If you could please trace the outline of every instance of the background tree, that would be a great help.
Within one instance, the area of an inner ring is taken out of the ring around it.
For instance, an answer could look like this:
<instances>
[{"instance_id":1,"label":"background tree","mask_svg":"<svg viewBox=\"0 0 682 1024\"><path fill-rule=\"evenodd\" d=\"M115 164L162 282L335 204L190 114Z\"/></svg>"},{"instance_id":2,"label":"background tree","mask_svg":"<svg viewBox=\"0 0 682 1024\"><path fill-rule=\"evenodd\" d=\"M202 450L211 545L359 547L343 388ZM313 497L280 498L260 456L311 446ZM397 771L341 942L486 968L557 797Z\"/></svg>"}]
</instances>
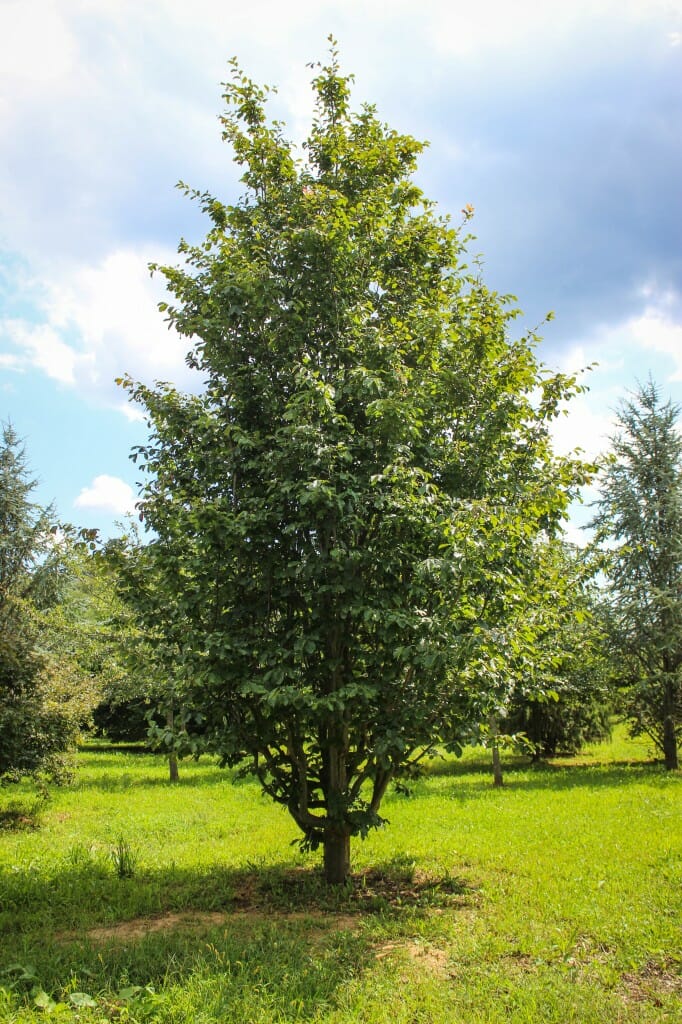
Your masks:
<instances>
[{"instance_id":1,"label":"background tree","mask_svg":"<svg viewBox=\"0 0 682 1024\"><path fill-rule=\"evenodd\" d=\"M150 727L146 717L150 707L150 672L140 649L144 644L133 611L120 595L118 568L109 556L107 547L100 547L93 536L91 544L73 543L63 552L64 568L59 597L44 613L46 641L52 654L62 659L69 659L76 665L84 687L90 690L90 718L93 729L113 740L144 740Z\"/></svg>"},{"instance_id":2,"label":"background tree","mask_svg":"<svg viewBox=\"0 0 682 1024\"><path fill-rule=\"evenodd\" d=\"M3 429L0 450L0 781L15 781L23 776L43 773L53 778L60 778L67 768L66 753L75 740L81 723L88 710L88 699L81 686L75 661L67 657L58 658L50 648L50 632L45 619L46 612L59 598L64 578L63 548L51 510L42 508L30 500L35 483L30 477L23 449L13 428L7 424Z\"/></svg>"},{"instance_id":3,"label":"background tree","mask_svg":"<svg viewBox=\"0 0 682 1024\"><path fill-rule=\"evenodd\" d=\"M503 723L504 732L522 735L536 758L575 753L587 743L608 738L614 705L605 611L596 577L598 565L592 554L556 539L539 545L538 564L534 579L526 592L525 625L533 627L533 643L514 683Z\"/></svg>"},{"instance_id":4,"label":"background tree","mask_svg":"<svg viewBox=\"0 0 682 1024\"><path fill-rule=\"evenodd\" d=\"M184 266L161 268L176 303L164 308L176 329L193 341L188 361L206 380L202 395L182 395L166 384L151 388L125 380L129 392L147 411L152 438L135 453L148 475L141 502L142 516L155 535L148 548L170 632L178 638L179 672L184 678L186 740L218 752L224 764L246 763L269 795L289 809L310 848L323 844L327 880L341 882L350 870L350 838L380 824L379 808L388 785L436 743L462 730L466 665L491 643L535 537L558 523L581 470L552 454L548 427L576 380L544 372L533 352L534 336L512 340L509 329L516 312L459 263L463 242L412 181L422 144L381 124L372 106L350 111L350 79L339 74L335 52L313 81L317 106L311 132L299 157L278 123L266 120L265 93L233 66L222 130L244 172L245 195L235 206L186 188L212 222L203 244L180 243Z\"/></svg>"},{"instance_id":5,"label":"background tree","mask_svg":"<svg viewBox=\"0 0 682 1024\"><path fill-rule=\"evenodd\" d=\"M187 735L184 723L186 715L182 700L182 649L184 645L184 620L167 601L168 593L162 590L153 550L141 543L138 531L133 524L127 534L108 542L100 554L115 585L119 642L118 651L125 672L104 689L102 702L95 710L95 724L102 723L111 739L145 740L168 756L170 781L177 781L179 777L178 758L188 753L198 756L201 744L196 743ZM201 733L201 727L195 722L195 731Z\"/></svg>"},{"instance_id":6,"label":"background tree","mask_svg":"<svg viewBox=\"0 0 682 1024\"><path fill-rule=\"evenodd\" d=\"M472 630L473 647L458 680L468 692L468 718L471 728L470 743L487 745L492 751L494 785L503 785L500 747L511 747L540 756L552 755L559 748L565 751L578 749L586 740L607 736L610 705L603 667L606 659L603 632L594 613L594 561L564 542L560 536L549 537L543 533L523 550L523 560L507 567L514 570L502 588L493 575L488 584L490 591Z\"/></svg>"},{"instance_id":7,"label":"background tree","mask_svg":"<svg viewBox=\"0 0 682 1024\"><path fill-rule=\"evenodd\" d=\"M670 402L663 403L655 383L651 380L638 388L632 399L621 404L617 417L618 431L611 440L612 456L603 469L598 513L594 520L598 541L608 542L607 563L613 644L622 683L627 684L626 711L635 733L646 732L663 752L666 768L678 768L677 746L682 722L682 438L679 428L679 407Z\"/></svg>"}]
</instances>

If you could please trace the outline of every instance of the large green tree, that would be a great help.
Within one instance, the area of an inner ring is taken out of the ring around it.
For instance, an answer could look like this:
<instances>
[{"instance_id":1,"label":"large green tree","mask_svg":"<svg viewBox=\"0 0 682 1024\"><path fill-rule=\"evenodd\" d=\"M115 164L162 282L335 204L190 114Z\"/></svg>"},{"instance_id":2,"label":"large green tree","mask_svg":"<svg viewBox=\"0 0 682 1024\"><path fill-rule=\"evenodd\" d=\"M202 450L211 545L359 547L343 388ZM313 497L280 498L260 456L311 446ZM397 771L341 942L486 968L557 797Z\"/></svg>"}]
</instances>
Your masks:
<instances>
[{"instance_id":1,"label":"large green tree","mask_svg":"<svg viewBox=\"0 0 682 1024\"><path fill-rule=\"evenodd\" d=\"M87 707L76 662L70 656L56 656L52 642L55 635L48 625L49 611L59 599L65 576L63 548L51 510L42 508L31 499L35 484L30 475L23 447L13 428L8 424L3 428L0 446L0 781L15 781L26 775L45 774L58 779L66 769L65 754L74 741Z\"/></svg>"},{"instance_id":2,"label":"large green tree","mask_svg":"<svg viewBox=\"0 0 682 1024\"><path fill-rule=\"evenodd\" d=\"M678 768L678 743L682 725L682 436L680 432L680 407L669 401L663 402L653 380L638 387L631 400L623 401L617 415L617 431L611 440L612 453L602 473L600 498L594 523L599 540L608 542L607 558L614 653L621 675L621 681L627 685L626 710L635 731L647 733L662 751L667 769Z\"/></svg>"},{"instance_id":3,"label":"large green tree","mask_svg":"<svg viewBox=\"0 0 682 1024\"><path fill-rule=\"evenodd\" d=\"M268 793L291 812L309 847L323 846L327 880L338 883L350 872L350 838L380 824L379 808L388 784L436 744L461 732L468 664L496 644L537 535L557 525L582 470L552 453L548 428L562 401L576 390L575 379L545 372L534 354L535 336L512 337L515 310L461 263L464 240L417 187L413 177L422 144L383 125L372 106L351 111L349 78L339 72L335 51L313 80L316 111L309 136L298 152L266 112L267 94L233 66L221 125L243 172L244 196L234 204L188 189L211 223L202 244L181 243L182 266L161 268L175 301L165 308L170 323L193 343L187 358L206 383L200 395L183 395L167 383L151 388L127 379L124 384L147 412L151 439L134 454L148 475L140 501L168 632L179 640L178 668L185 678L183 736L219 753L225 764L246 763Z\"/></svg>"}]
</instances>

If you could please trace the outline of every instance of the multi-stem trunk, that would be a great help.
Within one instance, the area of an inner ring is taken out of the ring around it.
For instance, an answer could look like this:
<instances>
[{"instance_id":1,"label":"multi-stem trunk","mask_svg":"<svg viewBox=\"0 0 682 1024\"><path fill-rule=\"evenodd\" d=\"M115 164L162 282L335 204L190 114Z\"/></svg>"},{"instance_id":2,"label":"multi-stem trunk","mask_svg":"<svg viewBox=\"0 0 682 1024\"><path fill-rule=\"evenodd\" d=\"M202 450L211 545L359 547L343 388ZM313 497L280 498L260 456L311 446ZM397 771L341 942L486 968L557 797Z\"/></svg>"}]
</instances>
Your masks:
<instances>
[{"instance_id":1,"label":"multi-stem trunk","mask_svg":"<svg viewBox=\"0 0 682 1024\"><path fill-rule=\"evenodd\" d=\"M327 816L327 823L323 839L325 878L328 884L344 884L350 873L350 829L343 816L348 802L348 764L349 737L347 724L341 719L333 718L325 724L322 742L324 787ZM330 694L339 690L342 684L342 664L344 660L343 632L341 624L330 605L328 609L329 620L333 623L330 629L327 642L327 652L330 663L333 667L328 684ZM325 548L325 553L335 541L336 529L332 524Z\"/></svg>"}]
</instances>

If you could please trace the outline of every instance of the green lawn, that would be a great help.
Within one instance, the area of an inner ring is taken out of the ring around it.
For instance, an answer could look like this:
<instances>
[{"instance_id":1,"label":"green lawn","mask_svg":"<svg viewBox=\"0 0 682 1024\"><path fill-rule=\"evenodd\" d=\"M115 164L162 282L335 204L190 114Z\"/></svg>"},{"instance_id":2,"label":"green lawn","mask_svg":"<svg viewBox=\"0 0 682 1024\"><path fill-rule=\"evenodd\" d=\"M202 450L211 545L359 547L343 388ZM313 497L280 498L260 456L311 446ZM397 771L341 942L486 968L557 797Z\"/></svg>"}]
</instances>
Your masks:
<instances>
[{"instance_id":1,"label":"green lawn","mask_svg":"<svg viewBox=\"0 0 682 1024\"><path fill-rule=\"evenodd\" d=\"M83 750L76 780L40 806L28 785L0 791L0 1021L103 1021L254 1024L298 1021L433 1024L677 1022L682 1018L682 823L681 778L652 763L645 743L632 743L619 734L613 744L592 748L578 759L536 767L508 758L504 790L494 790L481 752L468 752L462 761L436 761L408 796L392 793L382 808L391 825L354 846L354 885L329 893L322 884L316 857L298 852L294 824L249 782L237 782L209 762L182 765L179 785L169 785L164 764L150 754Z\"/></svg>"}]
</instances>

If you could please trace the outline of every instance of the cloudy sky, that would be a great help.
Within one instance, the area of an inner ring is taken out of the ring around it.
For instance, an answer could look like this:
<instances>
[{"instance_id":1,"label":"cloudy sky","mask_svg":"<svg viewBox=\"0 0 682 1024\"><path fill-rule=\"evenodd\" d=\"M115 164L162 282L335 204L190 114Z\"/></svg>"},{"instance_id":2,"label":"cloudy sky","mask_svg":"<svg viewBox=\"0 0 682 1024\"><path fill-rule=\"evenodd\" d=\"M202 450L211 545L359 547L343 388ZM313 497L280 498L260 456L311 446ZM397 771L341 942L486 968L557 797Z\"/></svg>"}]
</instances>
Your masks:
<instances>
[{"instance_id":1,"label":"cloudy sky","mask_svg":"<svg viewBox=\"0 0 682 1024\"><path fill-rule=\"evenodd\" d=\"M431 142L419 169L422 188L456 219L467 202L477 210L473 226L491 287L517 296L531 326L553 311L556 318L543 329L542 359L551 367L574 370L598 362L588 376L591 389L557 428L558 447L582 446L591 456L604 447L617 401L650 372L665 395L682 402L682 0L515 0L314 0L192 0L0 0L0 421L10 420L25 442L43 501L54 500L61 519L107 531L133 507L137 476L128 454L145 429L113 382L124 371L141 380L187 381L183 343L168 332L156 308L162 285L146 272L149 260L172 261L179 237L201 238L204 228L194 208L173 186L180 179L229 201L239 194L237 177L217 123L228 59L235 54L252 78L279 86L273 114L286 120L295 139L304 135L311 106L308 62L325 57L329 32L339 40L343 68L356 74L354 101L373 101L390 125Z\"/></svg>"}]
</instances>

